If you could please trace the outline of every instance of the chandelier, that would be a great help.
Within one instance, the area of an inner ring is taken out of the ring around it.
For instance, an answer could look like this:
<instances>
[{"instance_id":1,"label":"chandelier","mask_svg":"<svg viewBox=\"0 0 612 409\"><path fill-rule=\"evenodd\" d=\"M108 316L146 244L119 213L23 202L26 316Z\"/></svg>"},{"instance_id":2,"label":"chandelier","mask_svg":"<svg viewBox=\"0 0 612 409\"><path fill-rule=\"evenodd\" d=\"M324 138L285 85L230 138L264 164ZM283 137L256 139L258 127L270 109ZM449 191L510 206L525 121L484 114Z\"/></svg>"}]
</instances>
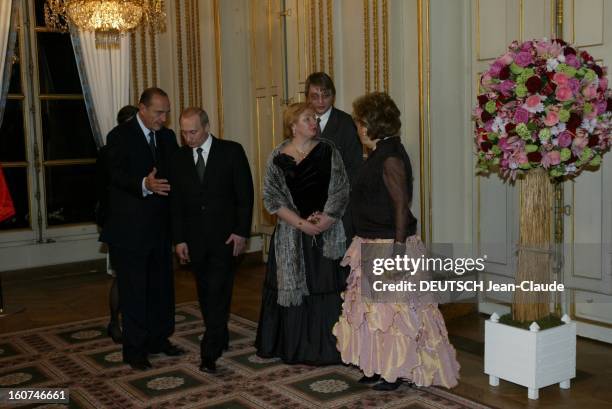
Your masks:
<instances>
[{"instance_id":1,"label":"chandelier","mask_svg":"<svg viewBox=\"0 0 612 409\"><path fill-rule=\"evenodd\" d=\"M145 26L153 33L165 31L165 23L164 0L46 0L44 8L45 24L52 29L67 32L72 25L83 31L94 31L96 40L96 47L106 48L111 47L118 47L121 36L134 29L141 24Z\"/></svg>"}]
</instances>

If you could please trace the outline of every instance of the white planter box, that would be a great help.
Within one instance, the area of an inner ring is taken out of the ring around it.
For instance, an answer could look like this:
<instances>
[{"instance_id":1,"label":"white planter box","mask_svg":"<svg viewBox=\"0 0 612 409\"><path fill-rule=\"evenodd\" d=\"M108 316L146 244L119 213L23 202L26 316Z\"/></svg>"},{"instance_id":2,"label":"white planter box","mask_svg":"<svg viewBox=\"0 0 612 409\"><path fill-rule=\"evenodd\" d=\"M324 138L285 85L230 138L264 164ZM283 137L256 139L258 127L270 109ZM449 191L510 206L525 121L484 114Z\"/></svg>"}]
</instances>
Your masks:
<instances>
[{"instance_id":1,"label":"white planter box","mask_svg":"<svg viewBox=\"0 0 612 409\"><path fill-rule=\"evenodd\" d=\"M524 386L528 388L528 398L533 399L538 399L538 389L557 383L561 388L568 389L570 385L570 380L575 377L576 359L576 324L570 321L567 315L563 318L566 324L546 330L538 330L536 325L532 324L532 330L527 330L510 326L496 322L498 318L497 314L493 314L489 320L485 321L485 365L484 372L489 375L489 383L493 386L499 386L499 378Z\"/></svg>"}]
</instances>

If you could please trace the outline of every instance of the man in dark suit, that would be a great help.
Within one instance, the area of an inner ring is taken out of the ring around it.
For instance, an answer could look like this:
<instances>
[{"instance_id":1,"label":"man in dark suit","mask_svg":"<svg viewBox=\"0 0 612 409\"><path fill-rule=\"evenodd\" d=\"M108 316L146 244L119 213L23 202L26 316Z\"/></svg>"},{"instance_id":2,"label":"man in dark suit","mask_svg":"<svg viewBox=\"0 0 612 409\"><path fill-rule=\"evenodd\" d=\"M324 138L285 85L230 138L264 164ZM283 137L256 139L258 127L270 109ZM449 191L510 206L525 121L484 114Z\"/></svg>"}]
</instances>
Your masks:
<instances>
[{"instance_id":1,"label":"man in dark suit","mask_svg":"<svg viewBox=\"0 0 612 409\"><path fill-rule=\"evenodd\" d=\"M123 316L123 360L136 370L145 370L151 366L147 355L151 353L163 353L172 357L185 353L182 349L170 343L168 339L174 331L174 283L172 271L169 200L170 186L167 179L170 158L178 148L174 132L164 127L170 108L168 96L162 89L150 88L141 94L138 112L134 118L114 128L107 137L111 182L108 216L99 240L108 243L111 264L117 271L121 309Z\"/></svg>"},{"instance_id":2,"label":"man in dark suit","mask_svg":"<svg viewBox=\"0 0 612 409\"><path fill-rule=\"evenodd\" d=\"M228 324L234 273L234 258L246 250L246 239L250 236L253 204L253 187L249 163L241 145L235 142L217 139L208 132L210 128L208 115L201 108L189 108L182 112L180 120L181 133L186 144L178 150L172 159L170 171L170 180L172 187L171 203L173 238L176 253L181 263L191 262L196 276L198 296L206 330L201 343L201 371L212 373L216 372L216 362L229 342Z\"/></svg>"},{"instance_id":3,"label":"man in dark suit","mask_svg":"<svg viewBox=\"0 0 612 409\"><path fill-rule=\"evenodd\" d=\"M108 145L104 145L99 149L96 164L96 175L98 199L96 206L96 222L100 229L104 227L108 211L109 201L109 192L111 179L108 155ZM107 273L113 277L112 283L109 292L109 303L110 321L107 327L107 333L112 338L115 343L122 343L120 322L119 315L120 310L119 305L119 293L115 270L107 262ZM117 115L117 124L121 124L133 118L137 113L139 108L132 105L126 105L120 109Z\"/></svg>"},{"instance_id":4,"label":"man in dark suit","mask_svg":"<svg viewBox=\"0 0 612 409\"><path fill-rule=\"evenodd\" d=\"M351 116L345 112L334 107L336 91L334 84L329 75L323 72L316 72L309 75L305 83L305 94L307 102L311 104L315 111L319 128L318 136L333 142L341 154L349 182L352 183L363 162L363 149L355 125ZM350 212L350 208L347 208L343 217L343 222L348 242L354 237Z\"/></svg>"}]
</instances>

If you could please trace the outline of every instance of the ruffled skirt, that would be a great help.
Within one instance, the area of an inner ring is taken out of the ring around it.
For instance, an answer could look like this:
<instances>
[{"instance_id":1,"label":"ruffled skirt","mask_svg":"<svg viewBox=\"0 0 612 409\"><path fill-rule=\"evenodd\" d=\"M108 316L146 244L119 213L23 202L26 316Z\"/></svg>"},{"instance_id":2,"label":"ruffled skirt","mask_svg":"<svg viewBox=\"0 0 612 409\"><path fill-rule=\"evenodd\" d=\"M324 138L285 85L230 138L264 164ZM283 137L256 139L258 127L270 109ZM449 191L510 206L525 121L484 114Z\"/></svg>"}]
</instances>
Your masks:
<instances>
[{"instance_id":1,"label":"ruffled skirt","mask_svg":"<svg viewBox=\"0 0 612 409\"><path fill-rule=\"evenodd\" d=\"M333 330L343 362L359 366L366 376L380 374L387 382L393 382L400 378L409 380L420 386L439 385L449 388L457 386L460 366L456 359L456 353L449 341L443 317L435 303L373 303L361 298L360 284L361 280L361 243L380 242L382 240L367 240L356 236L343 259L343 264L350 265L351 271L343 297L342 313ZM424 248L419 236L412 236L407 239L407 253L414 254Z\"/></svg>"}]
</instances>

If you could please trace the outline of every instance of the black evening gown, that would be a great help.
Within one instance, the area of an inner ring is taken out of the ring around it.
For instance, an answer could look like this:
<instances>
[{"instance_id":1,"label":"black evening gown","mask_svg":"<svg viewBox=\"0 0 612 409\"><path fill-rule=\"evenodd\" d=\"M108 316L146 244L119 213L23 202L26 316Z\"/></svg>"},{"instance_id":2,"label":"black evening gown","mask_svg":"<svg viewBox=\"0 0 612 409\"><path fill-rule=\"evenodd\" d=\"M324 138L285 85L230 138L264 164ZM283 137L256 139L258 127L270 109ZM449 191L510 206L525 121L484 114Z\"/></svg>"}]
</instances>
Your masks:
<instances>
[{"instance_id":1,"label":"black evening gown","mask_svg":"<svg viewBox=\"0 0 612 409\"><path fill-rule=\"evenodd\" d=\"M322 247L323 241L321 235L314 238L302 233L302 245L309 296L304 296L300 306L282 307L277 302L277 284L274 237L272 237L263 289L261 310L256 341L257 355L264 358L277 357L290 364L300 363L314 365L323 365L340 363L340 356L336 346L336 339L331 330L341 312L341 293L345 288L348 269L340 266L339 260L332 260L324 257ZM282 169L294 203L299 211L301 217L306 218L315 211L323 211L326 200L331 171L332 148L328 144L320 143L298 164L287 154L279 154L273 162Z\"/></svg>"}]
</instances>

